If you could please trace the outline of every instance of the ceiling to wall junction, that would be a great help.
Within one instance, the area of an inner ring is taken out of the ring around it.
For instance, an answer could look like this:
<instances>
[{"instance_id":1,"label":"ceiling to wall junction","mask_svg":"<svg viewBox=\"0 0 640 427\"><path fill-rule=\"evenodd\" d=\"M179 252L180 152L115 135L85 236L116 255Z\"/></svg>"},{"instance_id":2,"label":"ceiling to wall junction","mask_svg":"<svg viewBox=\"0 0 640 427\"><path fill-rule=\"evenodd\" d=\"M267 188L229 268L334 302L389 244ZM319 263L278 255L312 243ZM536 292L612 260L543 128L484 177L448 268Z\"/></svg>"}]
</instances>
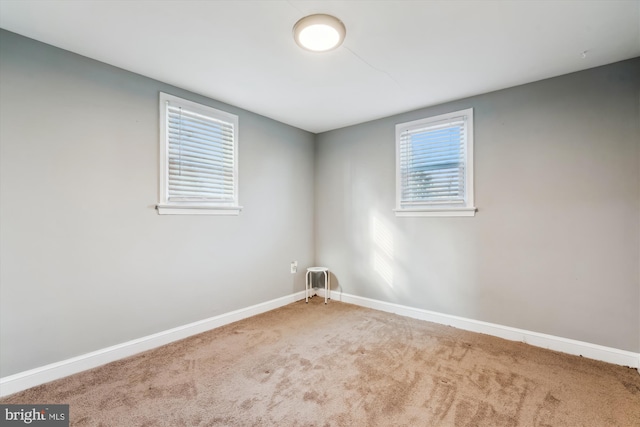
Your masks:
<instances>
[{"instance_id":1,"label":"ceiling to wall junction","mask_svg":"<svg viewBox=\"0 0 640 427\"><path fill-rule=\"evenodd\" d=\"M407 111L640 56L640 1L213 1L51 1L0 1L0 26L4 29L267 116L282 122L317 133ZM298 19L312 13L329 13L344 21L348 33L342 48L320 54L301 50L292 39L292 28Z\"/></svg>"}]
</instances>

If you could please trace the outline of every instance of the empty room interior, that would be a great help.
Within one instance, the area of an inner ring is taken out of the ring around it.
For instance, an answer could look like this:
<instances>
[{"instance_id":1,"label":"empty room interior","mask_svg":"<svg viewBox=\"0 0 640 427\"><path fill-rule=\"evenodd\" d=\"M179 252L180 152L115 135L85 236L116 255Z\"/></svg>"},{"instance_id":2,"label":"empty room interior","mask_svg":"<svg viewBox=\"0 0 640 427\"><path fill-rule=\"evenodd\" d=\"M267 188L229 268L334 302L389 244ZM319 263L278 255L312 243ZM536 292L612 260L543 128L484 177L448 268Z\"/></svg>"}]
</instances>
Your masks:
<instances>
[{"instance_id":1,"label":"empty room interior","mask_svg":"<svg viewBox=\"0 0 640 427\"><path fill-rule=\"evenodd\" d=\"M61 405L67 425L90 426L640 426L640 1L10 1L0 0L0 402L5 408L3 422L17 420L37 405Z\"/></svg>"}]
</instances>

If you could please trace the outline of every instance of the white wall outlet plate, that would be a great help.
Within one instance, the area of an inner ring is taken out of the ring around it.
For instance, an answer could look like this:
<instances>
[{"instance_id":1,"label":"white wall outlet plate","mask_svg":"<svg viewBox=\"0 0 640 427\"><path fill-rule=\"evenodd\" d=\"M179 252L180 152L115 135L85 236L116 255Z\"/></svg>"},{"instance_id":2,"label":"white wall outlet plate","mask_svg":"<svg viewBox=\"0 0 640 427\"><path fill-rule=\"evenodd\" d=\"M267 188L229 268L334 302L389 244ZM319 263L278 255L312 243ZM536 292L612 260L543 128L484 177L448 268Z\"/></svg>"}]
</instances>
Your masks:
<instances>
[{"instance_id":1,"label":"white wall outlet plate","mask_svg":"<svg viewBox=\"0 0 640 427\"><path fill-rule=\"evenodd\" d=\"M293 274L297 272L297 265L298 265L297 261L292 261L290 266L290 270L291 274Z\"/></svg>"}]
</instances>

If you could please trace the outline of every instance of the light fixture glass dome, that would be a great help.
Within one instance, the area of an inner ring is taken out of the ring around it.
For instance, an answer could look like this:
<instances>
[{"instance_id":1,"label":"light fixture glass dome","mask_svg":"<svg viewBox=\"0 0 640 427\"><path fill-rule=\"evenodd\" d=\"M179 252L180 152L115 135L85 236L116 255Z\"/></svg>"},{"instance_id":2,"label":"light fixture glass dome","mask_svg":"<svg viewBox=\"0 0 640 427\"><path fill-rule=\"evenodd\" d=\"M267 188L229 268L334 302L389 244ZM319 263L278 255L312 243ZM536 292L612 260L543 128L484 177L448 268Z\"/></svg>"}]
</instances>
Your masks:
<instances>
[{"instance_id":1,"label":"light fixture glass dome","mask_svg":"<svg viewBox=\"0 0 640 427\"><path fill-rule=\"evenodd\" d=\"M336 48L342 44L346 34L346 30L344 24L338 19L330 15L322 14L316 14L307 16L301 19L294 25L293 30L294 39L299 46L305 49L316 52L322 52L329 51Z\"/></svg>"}]
</instances>

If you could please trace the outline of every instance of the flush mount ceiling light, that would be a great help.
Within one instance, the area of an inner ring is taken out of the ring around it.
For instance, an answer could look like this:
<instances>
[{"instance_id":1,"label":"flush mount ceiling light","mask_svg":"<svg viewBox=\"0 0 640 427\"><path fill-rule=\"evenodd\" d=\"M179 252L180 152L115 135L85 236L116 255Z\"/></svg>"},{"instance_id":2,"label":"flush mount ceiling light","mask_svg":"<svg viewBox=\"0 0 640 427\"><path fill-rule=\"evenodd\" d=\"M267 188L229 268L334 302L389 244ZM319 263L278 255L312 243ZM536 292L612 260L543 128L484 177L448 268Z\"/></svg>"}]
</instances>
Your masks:
<instances>
[{"instance_id":1,"label":"flush mount ceiling light","mask_svg":"<svg viewBox=\"0 0 640 427\"><path fill-rule=\"evenodd\" d=\"M332 50L341 45L346 35L346 30L344 24L338 19L330 15L322 14L313 14L305 17L301 19L294 25L293 30L294 39L299 46L307 50L315 52L324 52Z\"/></svg>"}]
</instances>

